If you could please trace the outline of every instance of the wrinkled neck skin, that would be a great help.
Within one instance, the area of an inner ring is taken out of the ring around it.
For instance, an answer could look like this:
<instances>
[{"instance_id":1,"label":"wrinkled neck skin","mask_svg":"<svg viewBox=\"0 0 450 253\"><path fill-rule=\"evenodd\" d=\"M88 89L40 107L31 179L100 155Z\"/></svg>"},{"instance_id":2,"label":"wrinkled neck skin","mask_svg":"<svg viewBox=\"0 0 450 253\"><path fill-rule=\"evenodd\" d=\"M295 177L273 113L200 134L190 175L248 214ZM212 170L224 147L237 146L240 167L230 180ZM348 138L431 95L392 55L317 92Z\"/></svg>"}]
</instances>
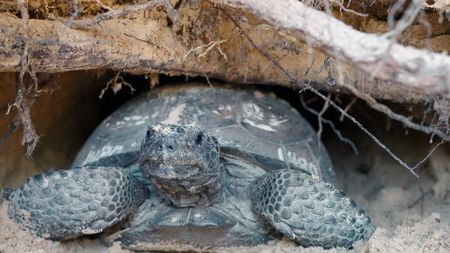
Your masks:
<instances>
[{"instance_id":1,"label":"wrinkled neck skin","mask_svg":"<svg viewBox=\"0 0 450 253\"><path fill-rule=\"evenodd\" d=\"M178 207L203 207L211 205L221 200L221 195L220 195L222 184L222 179L219 175L207 177L197 180L175 180L159 179L154 177L150 179L159 191L160 194L170 201L174 205Z\"/></svg>"},{"instance_id":2,"label":"wrinkled neck skin","mask_svg":"<svg viewBox=\"0 0 450 253\"><path fill-rule=\"evenodd\" d=\"M153 183L163 197L167 199L174 205L178 207L201 207L208 206L220 201L220 195L222 184L222 175L219 160L219 146L217 140L198 127L163 124L158 123L150 126L141 147L139 159L140 168L144 176Z\"/></svg>"}]
</instances>

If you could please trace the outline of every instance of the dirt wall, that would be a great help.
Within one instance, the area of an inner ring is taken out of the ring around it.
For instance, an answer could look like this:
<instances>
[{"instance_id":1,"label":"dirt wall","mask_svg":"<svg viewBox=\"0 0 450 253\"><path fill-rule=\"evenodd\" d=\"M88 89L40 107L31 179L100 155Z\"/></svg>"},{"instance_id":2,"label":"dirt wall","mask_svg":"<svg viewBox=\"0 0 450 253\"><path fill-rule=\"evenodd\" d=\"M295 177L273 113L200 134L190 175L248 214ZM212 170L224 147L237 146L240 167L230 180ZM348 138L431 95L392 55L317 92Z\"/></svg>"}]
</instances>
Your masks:
<instances>
[{"instance_id":1,"label":"dirt wall","mask_svg":"<svg viewBox=\"0 0 450 253\"><path fill-rule=\"evenodd\" d=\"M52 168L56 169L68 167L77 151L83 143L84 140L101 119L101 108L106 104L97 97L107 81L104 72L88 71L80 71L60 74L46 75L39 75L39 91L34 99L34 103L30 104L32 121L40 138L36 149L31 158L25 157L26 149L21 145L22 137L22 126L13 127L12 123L17 114L13 109L7 116L8 105L14 102L16 94L16 73L0 73L0 121L0 138L1 142L0 149L0 188L17 185L26 177Z\"/></svg>"}]
</instances>

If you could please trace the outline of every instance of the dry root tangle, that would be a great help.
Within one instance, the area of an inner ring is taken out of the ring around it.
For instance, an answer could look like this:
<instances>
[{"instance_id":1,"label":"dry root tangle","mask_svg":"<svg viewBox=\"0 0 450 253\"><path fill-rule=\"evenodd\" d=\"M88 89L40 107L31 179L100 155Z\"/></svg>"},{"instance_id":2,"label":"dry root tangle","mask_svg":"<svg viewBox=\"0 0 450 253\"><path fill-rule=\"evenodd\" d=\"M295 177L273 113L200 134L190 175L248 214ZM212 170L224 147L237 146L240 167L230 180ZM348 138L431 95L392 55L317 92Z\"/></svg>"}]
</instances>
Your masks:
<instances>
[{"instance_id":1,"label":"dry root tangle","mask_svg":"<svg viewBox=\"0 0 450 253\"><path fill-rule=\"evenodd\" d=\"M201 2L154 0L139 4L124 5L113 1L114 5L107 5L105 1L96 0L97 12L92 16L86 15L86 0L73 0L70 14L46 19L48 31L44 31L38 22L29 18L29 2L19 0L17 6L20 22L8 15L0 15L0 43L5 44L4 53L0 55L0 71L18 71L17 97L8 111L15 109L19 115L11 129L16 129L19 122L24 128L23 143L28 146L27 155L31 154L37 143L38 137L31 120L30 105L38 93L36 72L56 72L107 68L118 72L100 93L100 99L109 88L115 93L126 85L133 92L134 88L124 80L121 73L151 74L159 72L173 75L204 76L211 85L209 78L215 78L230 82L272 84L278 84L301 90L310 90L325 102L320 112L310 108L302 101L306 109L316 115L319 123L319 137L323 130L323 123L330 125L341 140L347 143L357 152L356 148L350 140L342 136L331 121L322 117L330 107L341 112L341 120L347 118L355 124L400 164L418 177L417 170L424 160L413 166L406 164L355 118L348 113L356 98L343 109L332 98L332 92L349 92L366 102L370 107L401 123L405 126L439 139L437 146L448 141L448 102L450 98L450 58L446 53L402 45L400 41L405 40L405 35L412 32L412 27L418 24L424 27L428 36L435 36L429 13L436 13L437 21L434 25L450 21L450 4L440 0L431 5L423 0L399 1L346 1L334 0L306 1L288 0L284 1L262 0L205 0ZM344 23L336 18L362 20L378 15L371 7L376 6L389 6L389 14L385 17L387 30L380 34L362 32ZM426 111L422 121L397 113L382 103L380 98L400 102L430 103L433 107ZM444 24L439 36L450 36L450 30ZM20 55L16 54L17 43L23 46ZM34 85L26 85L26 73ZM433 112L435 116L431 121L424 119ZM328 97L318 90L330 91Z\"/></svg>"}]
</instances>

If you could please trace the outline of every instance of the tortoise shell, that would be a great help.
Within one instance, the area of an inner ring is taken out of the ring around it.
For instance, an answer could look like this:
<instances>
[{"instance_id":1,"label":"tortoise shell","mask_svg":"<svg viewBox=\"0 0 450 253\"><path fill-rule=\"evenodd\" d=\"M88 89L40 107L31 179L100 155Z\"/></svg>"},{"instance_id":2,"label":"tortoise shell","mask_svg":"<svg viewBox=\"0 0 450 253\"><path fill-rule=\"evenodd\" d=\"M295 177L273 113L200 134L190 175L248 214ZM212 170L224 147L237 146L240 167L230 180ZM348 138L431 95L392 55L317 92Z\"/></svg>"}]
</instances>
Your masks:
<instances>
[{"instance_id":1,"label":"tortoise shell","mask_svg":"<svg viewBox=\"0 0 450 253\"><path fill-rule=\"evenodd\" d=\"M264 168L291 168L295 167L305 170L327 182L334 183L335 175L328 154L310 125L296 110L285 101L270 93L263 92L253 87L221 86L207 86L199 84L160 87L131 100L114 112L101 123L88 139L74 161L73 167L85 165L101 165L128 166L136 163L140 145L150 124L158 122L185 125L194 125L202 127L218 139L222 152L232 154L237 157L244 158Z\"/></svg>"}]
</instances>

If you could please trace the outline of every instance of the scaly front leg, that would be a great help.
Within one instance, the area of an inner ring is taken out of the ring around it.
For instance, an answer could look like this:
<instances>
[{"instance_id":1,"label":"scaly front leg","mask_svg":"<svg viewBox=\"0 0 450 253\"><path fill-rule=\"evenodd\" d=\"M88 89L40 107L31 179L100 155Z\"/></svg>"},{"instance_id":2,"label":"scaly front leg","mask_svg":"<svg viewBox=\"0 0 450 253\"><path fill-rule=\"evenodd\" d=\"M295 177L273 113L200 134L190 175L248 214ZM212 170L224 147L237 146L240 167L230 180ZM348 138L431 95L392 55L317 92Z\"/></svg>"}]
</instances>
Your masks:
<instances>
[{"instance_id":1,"label":"scaly front leg","mask_svg":"<svg viewBox=\"0 0 450 253\"><path fill-rule=\"evenodd\" d=\"M125 218L145 200L147 195L145 187L126 170L122 168L110 167L84 167L75 169L50 172L30 177L25 184L16 189L6 189L3 194L5 198L10 201L9 216L18 223L31 230L40 237L57 240L70 239L83 235L99 233L104 229L115 224Z\"/></svg>"},{"instance_id":2,"label":"scaly front leg","mask_svg":"<svg viewBox=\"0 0 450 253\"><path fill-rule=\"evenodd\" d=\"M372 235L374 228L369 217L349 198L343 193L337 190L331 185L300 171L283 169L269 172L256 180L251 190L252 210L280 232L303 246L320 246L324 248L342 247L351 248L354 241L366 240Z\"/></svg>"}]
</instances>

